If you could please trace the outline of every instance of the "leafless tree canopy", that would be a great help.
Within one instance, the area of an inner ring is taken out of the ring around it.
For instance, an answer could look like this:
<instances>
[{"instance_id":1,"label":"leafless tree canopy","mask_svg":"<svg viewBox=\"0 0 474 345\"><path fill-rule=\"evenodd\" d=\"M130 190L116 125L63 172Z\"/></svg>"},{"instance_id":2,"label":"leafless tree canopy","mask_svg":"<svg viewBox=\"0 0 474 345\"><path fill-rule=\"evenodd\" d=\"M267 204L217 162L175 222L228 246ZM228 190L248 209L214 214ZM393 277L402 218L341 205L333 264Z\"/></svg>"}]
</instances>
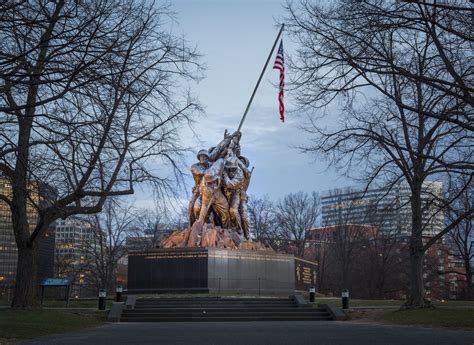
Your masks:
<instances>
[{"instance_id":1,"label":"leafless tree canopy","mask_svg":"<svg viewBox=\"0 0 474 345\"><path fill-rule=\"evenodd\" d=\"M312 238L311 246L314 250L315 257L318 265L319 290L324 293L331 293L339 295L342 288L349 288L352 296L360 298L387 298L406 293L406 285L407 275L405 271L407 254L402 258L397 254L397 250L404 246L401 240L399 231L396 226L396 218L389 215L386 208L378 203L382 201L374 198L371 205L366 205L360 209L357 198L351 201L337 200L334 210L335 223L323 224L324 227L318 230L318 239ZM327 195L334 197L355 192L352 188L328 190ZM397 210L394 208L389 210L395 214Z\"/></svg>"},{"instance_id":2,"label":"leafless tree canopy","mask_svg":"<svg viewBox=\"0 0 474 345\"><path fill-rule=\"evenodd\" d=\"M172 19L169 8L144 1L101 0L96 1L59 1L0 2L0 173L9 180L13 188L13 195L0 195L0 199L10 205L19 252L19 264L17 285L22 285L22 267L35 266L24 257L27 248L34 247L35 240L53 220L71 215L100 212L107 196L133 194L135 183L150 182L159 192L168 189L179 174L179 158L183 150L179 142L178 129L189 122L193 114L199 107L186 90L188 82L201 76L197 53L184 42L170 33L168 25ZM38 188L44 202L39 209L39 219L33 232L29 232L25 215L27 202L38 205ZM14 300L14 304L28 305L24 300ZM32 290L23 285L24 292Z\"/></svg>"},{"instance_id":3,"label":"leafless tree canopy","mask_svg":"<svg viewBox=\"0 0 474 345\"><path fill-rule=\"evenodd\" d=\"M325 106L342 93L349 103L369 86L390 99L403 109L451 122L473 131L474 88L473 47L474 42L472 14L474 10L468 1L451 1L449 6L433 6L430 2L414 1L384 1L380 0L319 2L303 0L288 5L288 29L300 44L297 60L293 60L292 67L297 71L292 85L299 89L298 98L301 104L317 108ZM399 78L406 83L415 83L436 90L438 95L449 96L450 101L445 104L442 112L432 109L421 109L408 98L399 98L387 84L394 77Z\"/></svg>"},{"instance_id":4,"label":"leafless tree canopy","mask_svg":"<svg viewBox=\"0 0 474 345\"><path fill-rule=\"evenodd\" d=\"M142 209L136 211L136 220L134 225L135 231L128 234L127 241L127 250L146 250L159 247L160 241L165 237L174 231L183 228L182 223L174 219L161 209Z\"/></svg>"},{"instance_id":5,"label":"leafless tree canopy","mask_svg":"<svg viewBox=\"0 0 474 345\"><path fill-rule=\"evenodd\" d=\"M473 219L465 219L457 225L450 234L450 239L454 247L454 257L461 261L463 265L466 282L466 299L472 299L474 296L474 289L472 263L474 259L474 236ZM474 196L474 187L472 183L468 188L463 191L461 195L456 201L457 207L452 207L447 214L449 221L452 221L458 218L459 213L473 208ZM460 274L457 270L455 273ZM451 272L443 272L447 274Z\"/></svg>"},{"instance_id":6,"label":"leafless tree canopy","mask_svg":"<svg viewBox=\"0 0 474 345\"><path fill-rule=\"evenodd\" d=\"M117 199L110 198L106 201L103 212L91 216L89 220L92 225L93 231L93 236L86 244L86 251L88 259L88 285L94 287L96 291L101 288L106 289L107 293L112 293L115 286L118 261L126 255L125 241L128 236L133 235L136 230L134 225L137 220L137 213L131 205L121 202Z\"/></svg>"},{"instance_id":7,"label":"leafless tree canopy","mask_svg":"<svg viewBox=\"0 0 474 345\"><path fill-rule=\"evenodd\" d=\"M423 244L422 198L424 184L431 179L442 180L445 186L445 195L433 195L433 203L437 203L438 212L443 212L452 207L454 201L473 179L473 101L472 10L459 1L459 6L432 6L419 2L356 1L316 2L302 1L295 4L289 4L287 21L292 37L300 44L297 56L291 63L295 93L302 108L311 111L305 129L314 136L304 151L328 158L331 163L353 175L354 171L363 171L363 177L369 184L376 180L394 186L403 181L411 188L412 233L410 242L411 268L411 290L407 306L423 306L422 259L425 251L464 219L472 217L473 209L458 213L458 217L427 242ZM342 105L339 110L343 115L333 116L327 127L314 112L334 102ZM451 188L462 178L466 182L461 190Z\"/></svg>"},{"instance_id":8,"label":"leafless tree canopy","mask_svg":"<svg viewBox=\"0 0 474 345\"><path fill-rule=\"evenodd\" d=\"M313 228L316 224L320 215L320 199L318 194L314 192L310 194L302 192L290 193L277 203L275 209L275 217L278 230L279 238L288 241L292 241L296 246L296 255L303 257L307 238L307 230Z\"/></svg>"},{"instance_id":9,"label":"leafless tree canopy","mask_svg":"<svg viewBox=\"0 0 474 345\"><path fill-rule=\"evenodd\" d=\"M258 198L254 196L251 196L248 202L247 209L251 226L252 234L254 238L261 241L265 241L275 237L276 226L275 221L275 212L273 203L267 195L262 198Z\"/></svg>"}]
</instances>

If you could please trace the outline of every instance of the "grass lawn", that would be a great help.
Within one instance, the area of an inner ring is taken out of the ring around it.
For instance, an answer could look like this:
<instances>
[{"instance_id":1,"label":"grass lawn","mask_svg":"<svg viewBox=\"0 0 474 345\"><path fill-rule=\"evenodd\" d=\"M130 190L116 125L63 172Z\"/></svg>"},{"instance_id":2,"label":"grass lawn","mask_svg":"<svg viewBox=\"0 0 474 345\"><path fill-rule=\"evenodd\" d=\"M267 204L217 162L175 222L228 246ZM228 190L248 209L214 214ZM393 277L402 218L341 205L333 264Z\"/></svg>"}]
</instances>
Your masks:
<instances>
[{"instance_id":1,"label":"grass lawn","mask_svg":"<svg viewBox=\"0 0 474 345\"><path fill-rule=\"evenodd\" d=\"M403 301L399 300L368 300L354 299L350 299L349 303L349 307L368 306L399 306L403 304ZM316 303L327 304L333 304L339 307L342 307L342 298L330 298L322 297L320 298L316 297Z\"/></svg>"},{"instance_id":2,"label":"grass lawn","mask_svg":"<svg viewBox=\"0 0 474 345\"><path fill-rule=\"evenodd\" d=\"M368 300L354 299L350 299L349 307L377 306L401 306L406 301L402 300ZM474 306L474 301L443 301L445 302L437 301L433 301L433 304L437 307L447 307L454 306L452 307L465 306ZM334 304L337 306L342 307L342 299L338 298L316 297L316 303L327 304Z\"/></svg>"},{"instance_id":3,"label":"grass lawn","mask_svg":"<svg viewBox=\"0 0 474 345\"><path fill-rule=\"evenodd\" d=\"M68 308L93 308L98 309L98 298L82 298L80 299L70 298ZM66 303L64 300L50 299L45 299L43 306L47 308L49 307L66 308ZM106 309L110 308L115 298L114 296L108 296L107 298ZM0 300L0 306L10 306L10 303L5 300ZM123 296L122 300L125 301L126 297Z\"/></svg>"},{"instance_id":4,"label":"grass lawn","mask_svg":"<svg viewBox=\"0 0 474 345\"><path fill-rule=\"evenodd\" d=\"M407 325L416 325L440 327L459 328L467 328L474 329L474 309L450 308L435 308L433 309L398 310L384 313L379 320L383 322Z\"/></svg>"},{"instance_id":5,"label":"grass lawn","mask_svg":"<svg viewBox=\"0 0 474 345\"><path fill-rule=\"evenodd\" d=\"M105 313L61 310L22 310L3 308L0 311L0 339L17 339L34 338L40 336L57 333L79 330L84 328L97 326L105 323Z\"/></svg>"},{"instance_id":6,"label":"grass lawn","mask_svg":"<svg viewBox=\"0 0 474 345\"><path fill-rule=\"evenodd\" d=\"M78 299L70 298L68 308L98 308L98 298L92 298ZM45 300L43 306L46 307L53 307L66 308L66 302L62 300ZM113 297L107 297L106 304L106 309L110 308L114 299Z\"/></svg>"}]
</instances>

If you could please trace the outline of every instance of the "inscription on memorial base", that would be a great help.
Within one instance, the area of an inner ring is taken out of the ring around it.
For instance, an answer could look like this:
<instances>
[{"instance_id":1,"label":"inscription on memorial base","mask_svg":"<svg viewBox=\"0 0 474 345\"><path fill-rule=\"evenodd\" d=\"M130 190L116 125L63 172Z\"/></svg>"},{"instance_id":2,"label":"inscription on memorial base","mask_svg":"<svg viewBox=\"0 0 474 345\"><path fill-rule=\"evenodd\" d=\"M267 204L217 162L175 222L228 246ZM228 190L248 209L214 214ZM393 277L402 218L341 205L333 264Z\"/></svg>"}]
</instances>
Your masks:
<instances>
[{"instance_id":1,"label":"inscription on memorial base","mask_svg":"<svg viewBox=\"0 0 474 345\"><path fill-rule=\"evenodd\" d=\"M227 292L250 293L293 293L295 286L295 259L293 255L281 254L268 251L233 250L213 248L163 248L142 252L133 252L129 254L129 275L128 289L129 293L163 292Z\"/></svg>"}]
</instances>

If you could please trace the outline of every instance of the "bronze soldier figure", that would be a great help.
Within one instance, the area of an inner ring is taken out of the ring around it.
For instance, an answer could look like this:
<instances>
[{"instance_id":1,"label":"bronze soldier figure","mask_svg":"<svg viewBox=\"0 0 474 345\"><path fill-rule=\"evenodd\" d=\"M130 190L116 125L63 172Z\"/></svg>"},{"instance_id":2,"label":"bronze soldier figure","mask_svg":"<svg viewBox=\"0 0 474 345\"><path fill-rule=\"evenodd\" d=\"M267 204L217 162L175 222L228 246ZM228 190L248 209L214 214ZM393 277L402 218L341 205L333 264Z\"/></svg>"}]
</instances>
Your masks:
<instances>
[{"instance_id":1,"label":"bronze soldier figure","mask_svg":"<svg viewBox=\"0 0 474 345\"><path fill-rule=\"evenodd\" d=\"M250 226L249 217L247 211L247 201L248 199L247 194L247 190L249 186L252 172L248 169L249 161L246 157L240 156L238 162L239 166L242 170L244 176L243 187L241 191L239 209L239 213L241 218L242 228L246 239L250 239Z\"/></svg>"},{"instance_id":2,"label":"bronze soldier figure","mask_svg":"<svg viewBox=\"0 0 474 345\"><path fill-rule=\"evenodd\" d=\"M243 234L249 240L249 223L246 206L247 200L246 192L250 182L251 173L248 169L249 161L244 157L240 156L240 143L241 133L237 131L229 135L226 129L223 141L208 150L200 150L197 155L199 162L192 166L191 170L195 183L192 192L192 196L188 206L188 220L190 228L198 220L202 226L209 216L215 225L220 225L225 228L234 227L239 234Z\"/></svg>"},{"instance_id":3,"label":"bronze soldier figure","mask_svg":"<svg viewBox=\"0 0 474 345\"><path fill-rule=\"evenodd\" d=\"M238 157L232 156L226 160L225 169L223 175L224 188L224 192L226 196L229 201L229 211L232 224L236 227L239 234L242 234L243 230L241 218L239 211L239 208L241 200L241 193L243 189L244 185L244 176L243 172L238 163Z\"/></svg>"},{"instance_id":4,"label":"bronze soldier figure","mask_svg":"<svg viewBox=\"0 0 474 345\"><path fill-rule=\"evenodd\" d=\"M191 166L191 171L195 184L192 190L192 196L188 206L188 223L191 228L196 219L199 214L201 206L201 199L199 189L200 184L206 170L210 168L211 164L209 162L209 155L207 150L202 149L198 152L197 157L199 162Z\"/></svg>"},{"instance_id":5,"label":"bronze soldier figure","mask_svg":"<svg viewBox=\"0 0 474 345\"><path fill-rule=\"evenodd\" d=\"M210 209L219 217L220 221L225 228L229 227L229 206L227 200L223 194L221 188L221 177L225 162L221 157L205 172L200 184L200 191L202 199L202 203L198 221L204 223L209 213Z\"/></svg>"}]
</instances>

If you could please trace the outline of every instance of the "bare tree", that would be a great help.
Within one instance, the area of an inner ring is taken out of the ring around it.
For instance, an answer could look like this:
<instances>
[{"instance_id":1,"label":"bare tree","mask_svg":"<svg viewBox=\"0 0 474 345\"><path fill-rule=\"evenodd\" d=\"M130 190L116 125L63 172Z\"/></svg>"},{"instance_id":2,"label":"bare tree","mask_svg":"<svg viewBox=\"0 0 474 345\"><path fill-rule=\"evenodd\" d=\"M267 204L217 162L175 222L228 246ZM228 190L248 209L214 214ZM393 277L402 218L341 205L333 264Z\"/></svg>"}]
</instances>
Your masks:
<instances>
[{"instance_id":1,"label":"bare tree","mask_svg":"<svg viewBox=\"0 0 474 345\"><path fill-rule=\"evenodd\" d=\"M287 5L289 16L287 21L290 31L302 45L298 55L305 60L295 66L298 72L294 81L300 86L305 85L306 92L299 93L298 99L301 103L323 108L342 92L349 96L366 90L369 85L390 99L403 109L407 111L453 123L470 131L474 130L472 122L474 101L474 82L473 57L471 53L474 38L473 34L472 7L465 1L450 1L450 7L424 1L382 1L378 0L350 1L339 1L327 3L303 0ZM388 77L398 77L421 86L433 89L452 100L443 112L417 107L411 102L406 102L384 86L384 80ZM419 68L412 58L415 51L430 61L430 68ZM318 46L317 50L311 50L312 46Z\"/></svg>"},{"instance_id":2,"label":"bare tree","mask_svg":"<svg viewBox=\"0 0 474 345\"><path fill-rule=\"evenodd\" d=\"M253 237L258 240L266 243L275 237L276 228L275 219L275 213L274 206L272 202L266 194L263 198L258 198L254 196L250 196L247 207Z\"/></svg>"},{"instance_id":3,"label":"bare tree","mask_svg":"<svg viewBox=\"0 0 474 345\"><path fill-rule=\"evenodd\" d=\"M399 298L400 295L406 295L408 282L407 268L409 263L407 252L406 245L403 241L398 231L384 231L383 227L376 226L372 232L361 241L354 264L353 274L351 278L354 284L359 286L359 295L363 298L373 298L377 299L392 298Z\"/></svg>"},{"instance_id":4,"label":"bare tree","mask_svg":"<svg viewBox=\"0 0 474 345\"><path fill-rule=\"evenodd\" d=\"M362 225L354 225L352 217L352 211L356 204L356 200L353 200L348 203L343 201L341 198L342 193L337 190L328 191L328 195L339 195L336 205L333 205L335 213L332 219L333 224L326 224L323 222L325 229L322 235L325 235L321 239L325 247L320 249L326 253L326 261L330 268L330 272L324 272L332 276L332 287L333 292L340 292L341 289L346 288L352 289L350 276L355 264L358 251L363 245L362 243L370 237L368 233L371 229L370 226L365 227L368 222L362 220ZM349 192L350 188L344 191Z\"/></svg>"},{"instance_id":5,"label":"bare tree","mask_svg":"<svg viewBox=\"0 0 474 345\"><path fill-rule=\"evenodd\" d=\"M329 293L331 283L328 277L333 269L332 264L330 261L330 242L327 229L323 226L321 229L317 229L318 234L314 234L315 229L309 229L308 232L307 240L309 244L309 248L305 252L305 257L306 259L317 263L317 284L316 288L319 293Z\"/></svg>"},{"instance_id":6,"label":"bare tree","mask_svg":"<svg viewBox=\"0 0 474 345\"><path fill-rule=\"evenodd\" d=\"M465 276L466 284L466 291L465 296L468 300L474 298L474 288L472 266L472 262L474 258L474 238L473 223L472 219L465 219L454 228L450 233L450 240L454 245L453 256L463 262L464 272L456 271L444 271L445 274L453 273ZM459 204L458 207L450 209L447 214L448 218L451 222L459 216L459 210L467 211L473 208L474 193L473 182L464 190L460 198L455 202Z\"/></svg>"},{"instance_id":7,"label":"bare tree","mask_svg":"<svg viewBox=\"0 0 474 345\"><path fill-rule=\"evenodd\" d=\"M60 255L55 254L54 263L54 271L55 277L67 277L70 281L73 286L77 282L81 275L87 268L85 261L82 263L78 262L76 255L72 253L68 254Z\"/></svg>"},{"instance_id":8,"label":"bare tree","mask_svg":"<svg viewBox=\"0 0 474 345\"><path fill-rule=\"evenodd\" d=\"M127 249L136 250L146 250L158 247L162 239L174 230L182 228L182 224L174 222L167 216L165 212L160 212L157 210L144 209L137 211L136 220L133 226L137 230L127 236ZM186 217L187 215L187 209L186 211Z\"/></svg>"},{"instance_id":9,"label":"bare tree","mask_svg":"<svg viewBox=\"0 0 474 345\"><path fill-rule=\"evenodd\" d=\"M192 113L199 108L189 95L180 93L185 82L199 76L198 55L180 39L167 32L166 25L170 12L167 7L156 7L148 2L129 2L117 0L83 1L59 1L2 2L0 33L0 173L10 181L13 191L12 195L0 195L0 199L10 205L18 252L16 287L12 307L27 307L35 304L35 281L37 240L54 220L77 214L93 214L101 211L107 197L133 193L135 184L141 182L152 183L158 192L168 189L179 175L179 159L183 149L179 146L178 128L190 122ZM38 221L34 224L28 224L26 206L31 204L38 209Z\"/></svg>"},{"instance_id":10,"label":"bare tree","mask_svg":"<svg viewBox=\"0 0 474 345\"><path fill-rule=\"evenodd\" d=\"M464 219L471 217L474 209L459 213L458 217L425 243L422 239L423 232L430 224L422 217L427 204L422 201L426 193L424 186L430 178L443 180L447 187L444 195L430 195L437 207L431 218L444 211L460 195L449 188L463 174L471 181L473 168L472 151L469 147L472 140L472 107L469 96L472 91L472 56L466 56L466 48L470 42L448 32L443 34L443 51L449 50L448 58L457 72L450 71L433 33L423 27L432 25L422 17L427 10L432 21L444 16L440 14L450 10L410 3L371 1L356 1L314 4L304 1L297 5L288 5L290 31L300 45L298 57L292 65L295 76L293 85L300 103L304 108L323 108L335 100L342 100L340 122L324 128L318 119L310 116L305 130L314 135L311 145L305 147L306 152L321 155L350 175L362 170L368 184L376 180L386 182L394 188L402 181L407 183L411 191L410 281L407 307L422 307L430 303L425 300L422 274L424 253L432 245ZM455 83L446 83L445 79L453 79L455 74L461 78Z\"/></svg>"},{"instance_id":11,"label":"bare tree","mask_svg":"<svg viewBox=\"0 0 474 345\"><path fill-rule=\"evenodd\" d=\"M90 221L92 225L93 235L86 245L86 251L88 259L89 276L87 277L90 281L88 285L93 287L96 291L101 288L105 289L109 293L113 293L115 285L118 261L128 253L126 253L125 242L127 237L136 231L135 225L137 214L131 205L123 203L116 198L110 198L105 203L103 212L90 217Z\"/></svg>"},{"instance_id":12,"label":"bare tree","mask_svg":"<svg viewBox=\"0 0 474 345\"><path fill-rule=\"evenodd\" d=\"M405 293L406 279L405 266L406 260L399 261L398 251L404 246L403 239L400 235L398 220L399 210L393 206L393 198L389 198L382 193L371 193L369 197L366 191L360 191L353 188L329 190L327 194L332 203L325 203L326 215L322 221L322 227L310 231L311 240L310 247L314 253L314 257L307 257L318 262L318 279L320 291L324 293L339 293L342 288L349 288L353 297L364 298L384 298L388 296L398 296Z\"/></svg>"},{"instance_id":13,"label":"bare tree","mask_svg":"<svg viewBox=\"0 0 474 345\"><path fill-rule=\"evenodd\" d=\"M307 230L313 228L317 223L320 213L320 199L318 194L314 192L309 195L304 192L290 193L277 203L275 207L275 216L279 238L295 244L295 254L301 257L304 257L307 238Z\"/></svg>"}]
</instances>

